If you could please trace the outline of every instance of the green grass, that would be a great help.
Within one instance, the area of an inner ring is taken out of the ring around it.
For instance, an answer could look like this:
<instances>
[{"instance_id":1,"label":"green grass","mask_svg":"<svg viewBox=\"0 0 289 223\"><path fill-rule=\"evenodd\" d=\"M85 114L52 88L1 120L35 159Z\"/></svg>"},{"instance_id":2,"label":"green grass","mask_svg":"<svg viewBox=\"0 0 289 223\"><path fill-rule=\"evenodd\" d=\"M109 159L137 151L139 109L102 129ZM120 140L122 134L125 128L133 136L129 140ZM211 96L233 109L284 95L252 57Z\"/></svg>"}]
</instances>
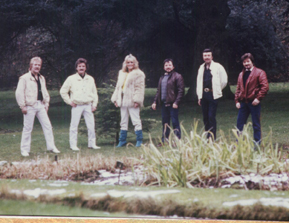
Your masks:
<instances>
[{"instance_id":1,"label":"green grass","mask_svg":"<svg viewBox=\"0 0 289 223\"><path fill-rule=\"evenodd\" d=\"M287 135L289 128L289 121L288 117L289 105L289 100L288 96L289 88L289 83L271 83L269 92L265 99L261 102L262 106L261 117L262 133L265 137L269 132L271 126L273 133L273 143L278 143L285 146L289 145L289 139ZM20 154L20 144L23 118L21 112L16 103L14 91L1 91L0 96L0 160L16 161L30 158L22 158ZM70 107L63 102L58 91L54 90L49 92L51 96L51 102L49 112L49 116L52 122L56 145L61 152L61 156L66 155L75 155L75 153L69 149L69 135L70 113ZM90 156L96 153L101 153L106 156L130 156L139 154L139 150L133 147L116 149L114 141L99 137L97 143L103 149L95 151L87 149L87 136L79 134L78 141L78 145L81 149L82 156ZM220 100L217 112L217 127L223 131L229 139L231 129L235 128L238 111L235 107L234 101L230 100ZM195 102L184 103L180 108L179 115L180 120L187 131L191 130L194 120L200 120L199 125L199 130L203 129L201 107ZM45 141L41 127L36 117L34 128L32 135L31 157L47 155ZM161 121L148 133L144 133L144 142L149 141L149 133L157 143L162 132ZM149 109L141 111L141 118L150 118L162 121L160 108L155 111ZM147 88L145 96L145 107L150 106L153 101L156 89ZM131 131L128 135L128 141L135 144L135 135ZM235 92L235 86L231 86L232 91ZM221 135L217 132L217 137ZM53 157L53 153L48 155ZM102 106L100 101L99 106Z\"/></svg>"},{"instance_id":2,"label":"green grass","mask_svg":"<svg viewBox=\"0 0 289 223\"><path fill-rule=\"evenodd\" d=\"M266 207L259 204L251 205L243 207L239 206L229 207L223 206L223 202L231 202L241 200L268 198L285 198L289 196L289 191L276 191L272 192L266 191L252 191L228 189L220 189L180 188L174 189L177 193L161 194L155 196L142 198L136 196L130 197L118 197L118 198L106 196L96 198L92 194L105 193L109 191L130 192L151 192L172 190L168 188L152 187L139 187L105 186L85 185L73 182L68 182L63 186L50 186L55 181L44 181L38 180L34 181L22 180L1 180L0 185L1 191L0 214L11 215L41 215L64 216L95 216L99 217L103 216L112 217L137 217L137 215L153 214L164 216L172 216L174 215L201 218L212 218L254 220L288 220L288 209L270 206ZM13 190L21 191L34 189L36 188L46 189L49 190L64 189L67 191L61 195L47 196L43 195L42 197L36 198L24 196L20 201L15 202L7 199L13 197ZM107 211L111 212L108 215Z\"/></svg>"}]
</instances>

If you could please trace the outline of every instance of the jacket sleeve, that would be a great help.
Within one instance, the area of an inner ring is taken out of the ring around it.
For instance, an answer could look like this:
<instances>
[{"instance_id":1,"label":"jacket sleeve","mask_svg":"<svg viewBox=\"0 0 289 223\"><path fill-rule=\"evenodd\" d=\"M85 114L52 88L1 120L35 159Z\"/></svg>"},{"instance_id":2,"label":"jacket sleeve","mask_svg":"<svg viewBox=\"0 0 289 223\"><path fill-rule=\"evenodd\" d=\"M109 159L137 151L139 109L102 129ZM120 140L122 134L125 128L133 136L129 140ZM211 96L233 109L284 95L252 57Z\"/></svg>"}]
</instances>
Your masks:
<instances>
[{"instance_id":1,"label":"jacket sleeve","mask_svg":"<svg viewBox=\"0 0 289 223\"><path fill-rule=\"evenodd\" d=\"M202 99L203 86L202 73L200 69L202 68L200 67L198 71L197 77L196 92L199 100Z\"/></svg>"},{"instance_id":2,"label":"jacket sleeve","mask_svg":"<svg viewBox=\"0 0 289 223\"><path fill-rule=\"evenodd\" d=\"M228 81L228 77L226 72L223 66L221 64L220 66L220 79L221 89L223 90L226 86Z\"/></svg>"},{"instance_id":3,"label":"jacket sleeve","mask_svg":"<svg viewBox=\"0 0 289 223\"><path fill-rule=\"evenodd\" d=\"M49 107L50 97L50 96L46 87L46 81L44 77L42 76L44 84L44 87L45 91L44 89L46 96L44 102L45 103L45 107L49 108L47 107Z\"/></svg>"},{"instance_id":4,"label":"jacket sleeve","mask_svg":"<svg viewBox=\"0 0 289 223\"><path fill-rule=\"evenodd\" d=\"M259 79L260 89L256 98L259 100L262 100L266 95L269 89L269 86L266 73L262 70L260 74Z\"/></svg>"},{"instance_id":5,"label":"jacket sleeve","mask_svg":"<svg viewBox=\"0 0 289 223\"><path fill-rule=\"evenodd\" d=\"M96 85L94 80L92 77L93 81L93 85L92 90L93 100L92 105L93 107L97 107L98 103L98 94Z\"/></svg>"},{"instance_id":6,"label":"jacket sleeve","mask_svg":"<svg viewBox=\"0 0 289 223\"><path fill-rule=\"evenodd\" d=\"M184 80L181 74L178 74L177 79L176 77L177 83L176 81L177 90L177 94L176 99L174 103L175 104L179 105L180 102L184 94L185 87L184 82Z\"/></svg>"},{"instance_id":7,"label":"jacket sleeve","mask_svg":"<svg viewBox=\"0 0 289 223\"><path fill-rule=\"evenodd\" d=\"M26 106L25 95L25 88L26 84L25 83L25 79L21 77L20 76L19 81L17 85L16 92L15 91L16 100L18 104L21 109Z\"/></svg>"},{"instance_id":8,"label":"jacket sleeve","mask_svg":"<svg viewBox=\"0 0 289 223\"><path fill-rule=\"evenodd\" d=\"M241 90L241 83L242 85L241 81L241 77L242 73L240 73L238 78L237 85L235 93L235 103L237 104L239 101L239 97Z\"/></svg>"},{"instance_id":9,"label":"jacket sleeve","mask_svg":"<svg viewBox=\"0 0 289 223\"><path fill-rule=\"evenodd\" d=\"M161 84L161 79L160 77L158 84L157 90L156 94L154 98L154 102L152 103L158 104L158 97L160 93L161 89L160 90Z\"/></svg>"},{"instance_id":10,"label":"jacket sleeve","mask_svg":"<svg viewBox=\"0 0 289 223\"><path fill-rule=\"evenodd\" d=\"M72 101L71 100L69 96L69 94L71 87L71 82L69 76L65 81L60 90L60 94L65 103L68 103L66 104L70 105Z\"/></svg>"},{"instance_id":11,"label":"jacket sleeve","mask_svg":"<svg viewBox=\"0 0 289 223\"><path fill-rule=\"evenodd\" d=\"M137 78L135 80L134 93L133 98L133 102L140 104L138 105L143 105L144 98L145 82L145 76L142 72L141 74L139 74Z\"/></svg>"}]
</instances>

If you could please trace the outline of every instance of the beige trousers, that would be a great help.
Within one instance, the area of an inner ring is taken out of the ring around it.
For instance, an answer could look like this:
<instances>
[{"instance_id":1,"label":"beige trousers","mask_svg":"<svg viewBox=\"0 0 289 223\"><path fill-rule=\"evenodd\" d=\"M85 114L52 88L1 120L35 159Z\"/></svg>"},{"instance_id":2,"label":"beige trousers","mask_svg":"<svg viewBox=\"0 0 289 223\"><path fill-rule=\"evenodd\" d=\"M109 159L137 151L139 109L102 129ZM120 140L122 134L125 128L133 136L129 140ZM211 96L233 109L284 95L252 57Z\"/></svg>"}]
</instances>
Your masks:
<instances>
[{"instance_id":1,"label":"beige trousers","mask_svg":"<svg viewBox=\"0 0 289 223\"><path fill-rule=\"evenodd\" d=\"M128 130L129 117L130 117L135 131L142 130L142 125L140 117L140 108L128 107L122 107L120 108L121 112L121 120L120 124L121 130Z\"/></svg>"},{"instance_id":2,"label":"beige trousers","mask_svg":"<svg viewBox=\"0 0 289 223\"><path fill-rule=\"evenodd\" d=\"M70 144L70 148L78 146L77 145L78 126L82 115L83 115L88 131L88 147L90 147L94 146L96 142L95 129L95 124L93 112L91 110L91 104L88 104L84 105L77 105L76 107L72 107L71 114L70 133L69 138Z\"/></svg>"},{"instance_id":3,"label":"beige trousers","mask_svg":"<svg viewBox=\"0 0 289 223\"><path fill-rule=\"evenodd\" d=\"M41 101L37 101L33 106L27 106L27 114L24 114L23 117L24 121L23 122L24 125L22 133L21 144L21 152L28 152L29 154L31 147L31 133L33 129L34 122L35 116L37 117L42 127L43 131L45 137L47 150L51 150L55 148L54 139L51 122L50 121L44 105Z\"/></svg>"}]
</instances>

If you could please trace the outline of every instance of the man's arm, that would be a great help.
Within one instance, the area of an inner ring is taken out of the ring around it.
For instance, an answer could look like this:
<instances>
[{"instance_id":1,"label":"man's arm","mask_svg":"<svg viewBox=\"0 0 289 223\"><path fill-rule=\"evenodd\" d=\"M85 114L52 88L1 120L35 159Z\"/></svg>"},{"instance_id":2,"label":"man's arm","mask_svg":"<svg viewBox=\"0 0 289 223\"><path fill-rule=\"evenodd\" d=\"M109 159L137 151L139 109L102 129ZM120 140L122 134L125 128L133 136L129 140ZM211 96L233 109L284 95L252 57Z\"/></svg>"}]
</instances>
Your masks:
<instances>
[{"instance_id":1,"label":"man's arm","mask_svg":"<svg viewBox=\"0 0 289 223\"><path fill-rule=\"evenodd\" d=\"M63 84L60 90L60 94L65 103L68 103L66 104L71 105L72 102L69 96L69 92L71 87L70 78L68 77Z\"/></svg>"},{"instance_id":2,"label":"man's arm","mask_svg":"<svg viewBox=\"0 0 289 223\"><path fill-rule=\"evenodd\" d=\"M19 80L18 85L17 83L16 93L15 91L16 100L21 110L24 107L26 107L25 96L25 90L26 84L25 79L20 77Z\"/></svg>"},{"instance_id":3,"label":"man's arm","mask_svg":"<svg viewBox=\"0 0 289 223\"><path fill-rule=\"evenodd\" d=\"M175 102L173 104L177 105L173 107L177 108L184 94L185 85L184 84L184 80L181 74L178 74L178 78L176 78L177 92L177 94Z\"/></svg>"},{"instance_id":4,"label":"man's arm","mask_svg":"<svg viewBox=\"0 0 289 223\"><path fill-rule=\"evenodd\" d=\"M98 101L98 96L97 89L94 78L92 78L93 80L92 95L93 93L93 101L92 103L93 111L95 111L97 107Z\"/></svg>"},{"instance_id":5,"label":"man's arm","mask_svg":"<svg viewBox=\"0 0 289 223\"><path fill-rule=\"evenodd\" d=\"M260 101L265 97L269 89L269 86L266 73L262 70L260 74L259 79L260 89L256 98L257 99Z\"/></svg>"},{"instance_id":6,"label":"man's arm","mask_svg":"<svg viewBox=\"0 0 289 223\"><path fill-rule=\"evenodd\" d=\"M158 84L156 95L155 94L154 100L152 105L152 109L155 110L156 110L156 108L158 101L158 96L160 91L159 87L160 89L161 83L160 85L161 81L161 79L160 77Z\"/></svg>"},{"instance_id":7,"label":"man's arm","mask_svg":"<svg viewBox=\"0 0 289 223\"><path fill-rule=\"evenodd\" d=\"M228 81L228 77L226 72L223 66L221 64L220 66L220 79L221 89L223 90L226 86Z\"/></svg>"}]
</instances>

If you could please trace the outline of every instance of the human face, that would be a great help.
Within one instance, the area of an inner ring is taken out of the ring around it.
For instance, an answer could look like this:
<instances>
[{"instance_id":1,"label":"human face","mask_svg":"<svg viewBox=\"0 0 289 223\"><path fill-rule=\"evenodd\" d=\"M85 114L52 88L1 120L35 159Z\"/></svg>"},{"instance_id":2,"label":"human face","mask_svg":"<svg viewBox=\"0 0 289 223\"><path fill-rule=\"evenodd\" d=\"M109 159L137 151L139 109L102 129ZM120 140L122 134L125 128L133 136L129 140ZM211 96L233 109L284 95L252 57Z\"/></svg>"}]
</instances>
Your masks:
<instances>
[{"instance_id":1,"label":"human face","mask_svg":"<svg viewBox=\"0 0 289 223\"><path fill-rule=\"evenodd\" d=\"M164 70L169 73L170 72L174 69L174 67L172 61L168 61L170 62L166 62L164 65Z\"/></svg>"},{"instance_id":2,"label":"human face","mask_svg":"<svg viewBox=\"0 0 289 223\"><path fill-rule=\"evenodd\" d=\"M126 65L129 72L133 70L134 68L134 61L132 59L128 59L126 62Z\"/></svg>"},{"instance_id":3,"label":"human face","mask_svg":"<svg viewBox=\"0 0 289 223\"><path fill-rule=\"evenodd\" d=\"M243 66L247 69L251 69L253 66L253 64L250 58L246 58L243 62Z\"/></svg>"},{"instance_id":4,"label":"human face","mask_svg":"<svg viewBox=\"0 0 289 223\"><path fill-rule=\"evenodd\" d=\"M86 69L86 64L84 63L79 63L77 66L76 71L77 69L78 74L82 75L82 77L85 73Z\"/></svg>"},{"instance_id":5,"label":"human face","mask_svg":"<svg viewBox=\"0 0 289 223\"><path fill-rule=\"evenodd\" d=\"M206 64L210 64L213 58L212 53L213 52L204 52L203 55L203 59Z\"/></svg>"},{"instance_id":6,"label":"human face","mask_svg":"<svg viewBox=\"0 0 289 223\"><path fill-rule=\"evenodd\" d=\"M30 68L32 74L36 75L40 72L41 68L41 61L37 60L34 60L32 63L31 70Z\"/></svg>"}]
</instances>

